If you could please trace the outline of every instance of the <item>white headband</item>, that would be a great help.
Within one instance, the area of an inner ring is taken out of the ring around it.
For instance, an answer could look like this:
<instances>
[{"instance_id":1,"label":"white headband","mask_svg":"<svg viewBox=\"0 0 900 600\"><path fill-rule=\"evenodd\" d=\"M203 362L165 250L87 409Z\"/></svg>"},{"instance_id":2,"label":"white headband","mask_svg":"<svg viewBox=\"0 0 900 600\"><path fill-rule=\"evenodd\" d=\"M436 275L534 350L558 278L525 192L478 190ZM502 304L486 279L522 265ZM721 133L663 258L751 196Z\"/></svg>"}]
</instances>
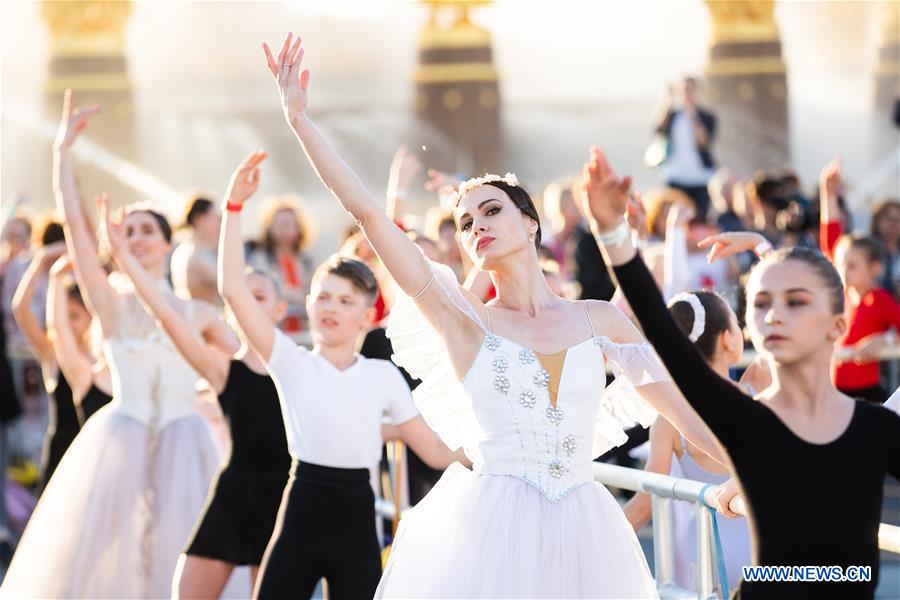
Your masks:
<instances>
[{"instance_id":1,"label":"white headband","mask_svg":"<svg viewBox=\"0 0 900 600\"><path fill-rule=\"evenodd\" d=\"M669 302L668 306L670 307L677 302L683 301L690 305L694 314L693 325L688 337L692 342L696 342L703 334L705 330L705 322L706 318L705 309L697 295L689 292L682 292L672 297Z\"/></svg>"},{"instance_id":2,"label":"white headband","mask_svg":"<svg viewBox=\"0 0 900 600\"><path fill-rule=\"evenodd\" d=\"M488 183L495 182L503 182L511 186L518 186L518 180L516 175L508 172L502 177L498 175L488 173L483 176L471 178L461 183L455 191L448 196L449 204L453 207L458 203L462 196L470 190Z\"/></svg>"}]
</instances>

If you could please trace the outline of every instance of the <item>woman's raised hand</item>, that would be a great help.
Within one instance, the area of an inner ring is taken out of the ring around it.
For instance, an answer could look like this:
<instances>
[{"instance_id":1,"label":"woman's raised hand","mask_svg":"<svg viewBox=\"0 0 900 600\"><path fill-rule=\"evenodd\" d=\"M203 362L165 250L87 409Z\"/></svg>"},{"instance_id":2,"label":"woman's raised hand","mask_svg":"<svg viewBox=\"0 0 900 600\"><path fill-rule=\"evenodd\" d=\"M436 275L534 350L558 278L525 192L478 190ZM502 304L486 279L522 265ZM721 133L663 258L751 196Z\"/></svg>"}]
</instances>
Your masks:
<instances>
[{"instance_id":1,"label":"woman's raised hand","mask_svg":"<svg viewBox=\"0 0 900 600\"><path fill-rule=\"evenodd\" d=\"M124 212L120 208L115 217L110 215L109 206L109 194L105 192L95 198L95 202L98 209L100 230L100 236L101 242L105 242L109 248L113 256L117 258L121 256L123 252L128 252L127 247L125 230L124 225Z\"/></svg>"},{"instance_id":2,"label":"woman's raised hand","mask_svg":"<svg viewBox=\"0 0 900 600\"><path fill-rule=\"evenodd\" d=\"M278 86L284 112L288 121L304 112L307 106L307 87L309 82L310 72L306 69L300 69L304 52L299 35L295 40L292 33L288 33L276 60L267 44L262 44L267 62L268 69L275 79Z\"/></svg>"},{"instance_id":3,"label":"woman's raised hand","mask_svg":"<svg viewBox=\"0 0 900 600\"><path fill-rule=\"evenodd\" d=\"M249 155L235 170L228 184L226 195L227 202L234 205L242 205L257 190L259 182L259 163L267 157L267 153L263 150L259 150Z\"/></svg>"},{"instance_id":4,"label":"woman's raised hand","mask_svg":"<svg viewBox=\"0 0 900 600\"><path fill-rule=\"evenodd\" d=\"M837 158L827 164L820 173L819 178L819 182L820 194L825 193L831 198L836 198L840 195L841 181L841 160Z\"/></svg>"},{"instance_id":5,"label":"woman's raised hand","mask_svg":"<svg viewBox=\"0 0 900 600\"><path fill-rule=\"evenodd\" d=\"M700 248L710 248L707 258L709 263L746 251L750 251L754 250L761 245L765 245L767 241L765 237L760 234L753 232L728 232L709 236L701 241L696 245Z\"/></svg>"},{"instance_id":6,"label":"woman's raised hand","mask_svg":"<svg viewBox=\"0 0 900 600\"><path fill-rule=\"evenodd\" d=\"M589 221L594 232L601 232L613 229L621 222L628 206L631 177L619 178L609 164L599 148L591 147L591 159L584 165L582 177L576 184L576 196L582 212Z\"/></svg>"},{"instance_id":7,"label":"woman's raised hand","mask_svg":"<svg viewBox=\"0 0 900 600\"><path fill-rule=\"evenodd\" d=\"M71 147L78 135L87 125L88 119L100 110L99 106L93 105L72 110L72 89L67 89L64 94L63 109L61 120L54 146L55 149L67 149Z\"/></svg>"}]
</instances>

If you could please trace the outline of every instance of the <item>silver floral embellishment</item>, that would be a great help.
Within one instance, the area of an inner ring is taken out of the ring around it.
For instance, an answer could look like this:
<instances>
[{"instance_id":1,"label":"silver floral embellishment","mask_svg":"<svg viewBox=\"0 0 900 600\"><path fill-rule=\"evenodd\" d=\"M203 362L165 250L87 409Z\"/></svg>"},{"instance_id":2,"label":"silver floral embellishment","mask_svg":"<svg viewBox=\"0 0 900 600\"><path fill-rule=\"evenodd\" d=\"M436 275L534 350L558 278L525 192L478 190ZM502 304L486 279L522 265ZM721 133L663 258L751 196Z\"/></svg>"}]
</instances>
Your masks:
<instances>
[{"instance_id":1,"label":"silver floral embellishment","mask_svg":"<svg viewBox=\"0 0 900 600\"><path fill-rule=\"evenodd\" d=\"M547 387L550 380L550 374L547 370L542 368L534 374L533 379L534 385L542 387Z\"/></svg>"},{"instance_id":2,"label":"silver floral embellishment","mask_svg":"<svg viewBox=\"0 0 900 600\"><path fill-rule=\"evenodd\" d=\"M545 415L554 425L558 425L563 419L564 415L563 409L551 405L546 408Z\"/></svg>"},{"instance_id":3,"label":"silver floral embellishment","mask_svg":"<svg viewBox=\"0 0 900 600\"><path fill-rule=\"evenodd\" d=\"M518 355L518 359L521 364L526 365L533 363L536 359L534 352L526 348L524 348L519 351Z\"/></svg>"},{"instance_id":4,"label":"silver floral embellishment","mask_svg":"<svg viewBox=\"0 0 900 600\"><path fill-rule=\"evenodd\" d=\"M554 460L549 463L548 468L550 475L555 479L560 479L565 473L567 469L563 463L559 460Z\"/></svg>"},{"instance_id":5,"label":"silver floral embellishment","mask_svg":"<svg viewBox=\"0 0 900 600\"><path fill-rule=\"evenodd\" d=\"M504 356L498 355L492 360L492 365L494 369L497 373L501 373L505 372L508 367L508 361Z\"/></svg>"},{"instance_id":6,"label":"silver floral embellishment","mask_svg":"<svg viewBox=\"0 0 900 600\"><path fill-rule=\"evenodd\" d=\"M530 409L534 407L536 403L536 396L532 391L528 390L522 390L519 396L519 401L521 405L525 408Z\"/></svg>"},{"instance_id":7,"label":"silver floral embellishment","mask_svg":"<svg viewBox=\"0 0 900 600\"><path fill-rule=\"evenodd\" d=\"M510 382L508 378L502 374L498 374L494 380L494 386L497 391L503 394L507 394L509 390L510 386Z\"/></svg>"},{"instance_id":8,"label":"silver floral embellishment","mask_svg":"<svg viewBox=\"0 0 900 600\"><path fill-rule=\"evenodd\" d=\"M490 333L485 336L484 345L491 351L495 351L500 347L501 343L500 337Z\"/></svg>"},{"instance_id":9,"label":"silver floral embellishment","mask_svg":"<svg viewBox=\"0 0 900 600\"><path fill-rule=\"evenodd\" d=\"M562 447L567 456L572 456L576 452L577 446L575 438L573 435L568 435L563 439Z\"/></svg>"}]
</instances>

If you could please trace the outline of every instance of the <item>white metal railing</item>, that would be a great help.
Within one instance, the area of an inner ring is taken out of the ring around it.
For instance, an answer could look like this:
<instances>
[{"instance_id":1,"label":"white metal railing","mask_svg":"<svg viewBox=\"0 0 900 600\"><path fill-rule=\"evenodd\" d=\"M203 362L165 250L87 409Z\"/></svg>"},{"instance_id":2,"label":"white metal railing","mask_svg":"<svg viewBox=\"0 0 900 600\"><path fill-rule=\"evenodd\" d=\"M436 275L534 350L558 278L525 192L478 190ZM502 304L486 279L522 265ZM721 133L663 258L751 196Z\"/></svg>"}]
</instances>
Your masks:
<instances>
[{"instance_id":1,"label":"white metal railing","mask_svg":"<svg viewBox=\"0 0 900 600\"><path fill-rule=\"evenodd\" d=\"M603 463L595 462L592 466L595 480L607 486L638 492L647 492L653 497L653 538L655 577L660 596L664 599L685 598L716 598L717 578L715 567L715 554L711 532L711 512L705 507L713 504L713 488L701 482ZM675 571L671 504L674 499L694 503L697 511L697 589L693 591L678 587L674 582ZM900 554L900 527L882 522L879 529L879 548L884 551ZM394 518L395 511L393 503L381 498L376 498L376 512L386 518ZM737 495L729 504L729 509L738 514L747 515L747 508L741 497Z\"/></svg>"},{"instance_id":2,"label":"white metal railing","mask_svg":"<svg viewBox=\"0 0 900 600\"><path fill-rule=\"evenodd\" d=\"M595 462L593 466L595 480L609 486L636 492L647 492L653 496L653 527L655 574L661 597L666 598L699 597L708 599L715 589L713 568L714 556L709 534L710 514L703 504L712 505L713 488L700 482L672 477L642 470ZM697 505L697 541L698 589L692 593L670 584L674 574L674 556L672 551L671 504L672 499L691 502ZM884 551L900 554L900 527L881 522L879 529L879 548ZM729 509L738 514L747 515L747 508L741 497L737 495L729 504Z\"/></svg>"}]
</instances>

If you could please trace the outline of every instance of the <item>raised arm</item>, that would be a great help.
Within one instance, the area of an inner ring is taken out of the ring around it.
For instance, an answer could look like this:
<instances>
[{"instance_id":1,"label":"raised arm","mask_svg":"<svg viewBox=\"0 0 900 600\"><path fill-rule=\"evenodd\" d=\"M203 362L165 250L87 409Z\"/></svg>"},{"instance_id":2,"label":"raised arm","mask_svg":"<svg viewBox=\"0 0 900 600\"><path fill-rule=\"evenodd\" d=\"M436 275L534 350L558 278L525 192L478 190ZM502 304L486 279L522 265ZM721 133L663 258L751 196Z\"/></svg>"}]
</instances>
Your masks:
<instances>
[{"instance_id":1,"label":"raised arm","mask_svg":"<svg viewBox=\"0 0 900 600\"><path fill-rule=\"evenodd\" d=\"M220 393L224 388L228 372L229 361L228 357L203 341L196 333L196 324L188 322L180 312L174 307L158 286L158 281L147 272L129 250L124 230L124 214L120 210L115 220L109 213L109 197L105 194L98 199L100 220L101 238L107 241L117 265L130 279L140 300L155 317L188 363Z\"/></svg>"},{"instance_id":2,"label":"raised arm","mask_svg":"<svg viewBox=\"0 0 900 600\"><path fill-rule=\"evenodd\" d=\"M72 271L72 262L66 255L56 261L51 268L47 300L47 332L57 364L73 391L73 396L79 400L88 391L92 382L92 359L84 350L72 330L69 316L66 286L66 275Z\"/></svg>"},{"instance_id":3,"label":"raised arm","mask_svg":"<svg viewBox=\"0 0 900 600\"><path fill-rule=\"evenodd\" d=\"M842 232L842 222L840 216L839 199L841 183L841 163L840 159L835 159L823 168L819 177L820 227L820 247L823 253L832 260L834 259L834 251Z\"/></svg>"},{"instance_id":4,"label":"raised arm","mask_svg":"<svg viewBox=\"0 0 900 600\"><path fill-rule=\"evenodd\" d=\"M266 152L258 151L248 156L232 175L226 193L226 209L223 214L218 255L218 285L220 294L233 313L250 346L266 363L271 356L275 337L275 327L259 309L256 300L245 284L245 261L241 228L240 212L246 200L256 191L259 181L259 163L267 157Z\"/></svg>"},{"instance_id":5,"label":"raised arm","mask_svg":"<svg viewBox=\"0 0 900 600\"><path fill-rule=\"evenodd\" d=\"M88 307L100 320L104 335L115 332L118 315L118 297L108 282L106 273L100 265L94 236L83 210L71 162L70 149L79 134L87 125L89 118L100 109L95 107L72 109L72 91L67 89L64 99L63 113L54 147L54 188L57 205L64 216L65 237L67 246L74 263L76 277Z\"/></svg>"},{"instance_id":6,"label":"raised arm","mask_svg":"<svg viewBox=\"0 0 900 600\"><path fill-rule=\"evenodd\" d=\"M388 217L396 223L402 223L404 215L404 202L407 197L413 181L418 174L422 171L423 167L417 156L401 146L395 153L390 169L386 195L386 202L385 211Z\"/></svg>"},{"instance_id":7,"label":"raised arm","mask_svg":"<svg viewBox=\"0 0 900 600\"><path fill-rule=\"evenodd\" d=\"M40 275L47 273L55 260L66 251L64 244L60 243L41 248L31 261L17 288L12 301L12 313L23 335L40 362L45 364L50 363L54 360L53 349L46 331L33 311L31 305L40 280Z\"/></svg>"},{"instance_id":8,"label":"raised arm","mask_svg":"<svg viewBox=\"0 0 900 600\"><path fill-rule=\"evenodd\" d=\"M262 44L269 69L277 83L285 116L316 172L326 187L359 224L375 251L402 291L417 299L417 304L429 320L442 334L454 337L458 331L471 332L475 326L459 311L445 295L436 291L436 286L430 286L432 271L422 254L412 241L395 225L372 195L367 191L358 177L330 146L306 114L309 71L300 67L304 51L299 36L295 41L289 33L276 59L266 44Z\"/></svg>"},{"instance_id":9,"label":"raised arm","mask_svg":"<svg viewBox=\"0 0 900 600\"><path fill-rule=\"evenodd\" d=\"M633 246L623 216L628 200L629 178L619 179L598 148L592 148L591 160L585 166L579 197L582 209L590 220L592 230L597 238L646 337L652 343L684 397L730 452L735 445L746 441L749 414L754 401L714 372L672 318L649 272ZM694 444L713 456L706 446L697 443L681 426L685 417L678 400L661 398L654 400L646 399Z\"/></svg>"}]
</instances>

